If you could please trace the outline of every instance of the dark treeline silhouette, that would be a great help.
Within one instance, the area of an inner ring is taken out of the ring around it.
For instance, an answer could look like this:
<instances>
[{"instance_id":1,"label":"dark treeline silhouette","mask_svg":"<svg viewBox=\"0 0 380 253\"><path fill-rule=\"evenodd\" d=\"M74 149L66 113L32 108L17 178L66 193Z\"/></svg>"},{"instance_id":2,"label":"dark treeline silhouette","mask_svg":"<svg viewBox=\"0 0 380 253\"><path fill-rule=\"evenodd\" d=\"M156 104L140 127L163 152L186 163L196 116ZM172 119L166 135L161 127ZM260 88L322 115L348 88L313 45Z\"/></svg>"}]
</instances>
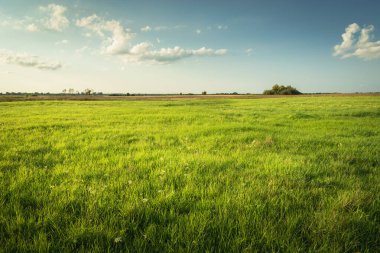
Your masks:
<instances>
[{"instance_id":1,"label":"dark treeline silhouette","mask_svg":"<svg viewBox=\"0 0 380 253\"><path fill-rule=\"evenodd\" d=\"M285 86L276 84L276 85L273 86L271 90L266 90L262 93L265 95L296 95L303 94L295 88L291 86Z\"/></svg>"}]
</instances>

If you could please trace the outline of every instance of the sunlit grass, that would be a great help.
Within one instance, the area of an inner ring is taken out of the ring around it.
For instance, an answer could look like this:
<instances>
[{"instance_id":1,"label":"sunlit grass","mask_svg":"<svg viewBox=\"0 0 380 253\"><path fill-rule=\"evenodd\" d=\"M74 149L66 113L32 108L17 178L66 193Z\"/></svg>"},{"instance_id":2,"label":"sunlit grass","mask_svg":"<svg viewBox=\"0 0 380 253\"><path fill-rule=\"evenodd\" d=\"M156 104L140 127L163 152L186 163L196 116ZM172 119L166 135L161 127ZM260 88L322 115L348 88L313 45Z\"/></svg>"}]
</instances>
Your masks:
<instances>
[{"instance_id":1,"label":"sunlit grass","mask_svg":"<svg viewBox=\"0 0 380 253\"><path fill-rule=\"evenodd\" d=\"M116 101L43 101L0 103L0 249L5 252L20 251L42 251L205 252L283 251L294 252L376 252L380 247L380 97L308 97L247 100Z\"/></svg>"}]
</instances>

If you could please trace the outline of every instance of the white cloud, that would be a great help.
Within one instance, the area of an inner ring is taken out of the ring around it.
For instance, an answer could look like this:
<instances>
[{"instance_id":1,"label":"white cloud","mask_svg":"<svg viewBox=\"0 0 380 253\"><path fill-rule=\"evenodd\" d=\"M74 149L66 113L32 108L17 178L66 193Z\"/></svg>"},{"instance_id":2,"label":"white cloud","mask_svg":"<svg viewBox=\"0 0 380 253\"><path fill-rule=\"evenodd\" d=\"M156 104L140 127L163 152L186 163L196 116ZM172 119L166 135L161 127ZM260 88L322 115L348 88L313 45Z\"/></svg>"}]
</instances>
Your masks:
<instances>
[{"instance_id":1,"label":"white cloud","mask_svg":"<svg viewBox=\"0 0 380 253\"><path fill-rule=\"evenodd\" d=\"M92 15L81 19L80 19L76 21L76 25L79 27L83 27L91 30L94 31L103 36L101 22L105 22L95 14Z\"/></svg>"},{"instance_id":2,"label":"white cloud","mask_svg":"<svg viewBox=\"0 0 380 253\"><path fill-rule=\"evenodd\" d=\"M152 30L153 29L149 26L146 26L140 29L142 32L148 32Z\"/></svg>"},{"instance_id":3,"label":"white cloud","mask_svg":"<svg viewBox=\"0 0 380 253\"><path fill-rule=\"evenodd\" d=\"M224 55L228 52L227 51L226 49L220 49L216 50L203 47L202 48L195 50L188 50L186 51L190 51L192 55L203 56L219 56Z\"/></svg>"},{"instance_id":4,"label":"white cloud","mask_svg":"<svg viewBox=\"0 0 380 253\"><path fill-rule=\"evenodd\" d=\"M4 50L0 50L0 62L2 62L6 64L12 64L21 66L26 67L31 67L39 69L48 70L57 70L61 68L62 68L62 64L58 62L53 62L48 60L42 59L40 57L27 54L23 53L17 53L10 51Z\"/></svg>"},{"instance_id":5,"label":"white cloud","mask_svg":"<svg viewBox=\"0 0 380 253\"><path fill-rule=\"evenodd\" d=\"M32 23L28 25L27 24L26 30L30 32L38 32L39 30L38 26L36 24Z\"/></svg>"},{"instance_id":6,"label":"white cloud","mask_svg":"<svg viewBox=\"0 0 380 253\"><path fill-rule=\"evenodd\" d=\"M135 37L135 34L124 28L120 22L115 20L106 21L96 15L93 15L77 20L75 24L79 27L85 28L91 30L96 33L104 39L103 43L105 44L104 48L104 52L108 54L115 55L121 54L125 53L128 49L130 41Z\"/></svg>"},{"instance_id":7,"label":"white cloud","mask_svg":"<svg viewBox=\"0 0 380 253\"><path fill-rule=\"evenodd\" d=\"M9 16L5 16L1 15L0 18L0 27L4 27L9 29L18 30L28 30L28 26L27 24L31 19L30 17L18 18L14 18Z\"/></svg>"},{"instance_id":8,"label":"white cloud","mask_svg":"<svg viewBox=\"0 0 380 253\"><path fill-rule=\"evenodd\" d=\"M202 31L199 29L197 29L196 32L196 34L199 34L197 35L201 34Z\"/></svg>"},{"instance_id":9,"label":"white cloud","mask_svg":"<svg viewBox=\"0 0 380 253\"><path fill-rule=\"evenodd\" d=\"M210 25L206 27L207 28L205 29L210 31L215 29L220 30L227 30L228 28L228 26L227 25L219 24L221 25L216 25L212 26Z\"/></svg>"},{"instance_id":10,"label":"white cloud","mask_svg":"<svg viewBox=\"0 0 380 253\"><path fill-rule=\"evenodd\" d=\"M183 25L176 25L174 26L170 26L172 27L166 26L157 26L153 28L152 29L157 32L162 31L175 30L179 30L187 27Z\"/></svg>"},{"instance_id":11,"label":"white cloud","mask_svg":"<svg viewBox=\"0 0 380 253\"><path fill-rule=\"evenodd\" d=\"M40 31L44 28L50 30L58 31L62 31L67 28L70 22L66 16L65 18L66 7L59 5L54 4L50 4L46 6L40 6L39 9L46 17L41 18L26 16L17 18L8 16L0 15L0 26L6 27L10 29L17 30L25 30L29 32L36 32Z\"/></svg>"},{"instance_id":12,"label":"white cloud","mask_svg":"<svg viewBox=\"0 0 380 253\"><path fill-rule=\"evenodd\" d=\"M334 56L342 55L343 59L346 55L347 58L347 52L352 50L352 48L354 41L354 36L359 30L360 32L360 26L355 23L354 23L350 25L345 29L345 33L342 34L342 38L343 40L341 44L339 45L335 45L334 49L335 51Z\"/></svg>"},{"instance_id":13,"label":"white cloud","mask_svg":"<svg viewBox=\"0 0 380 253\"><path fill-rule=\"evenodd\" d=\"M358 24L354 23L347 27L342 35L342 43L334 46L334 56L339 56L344 59L345 58L356 57L367 60L380 58L380 41L373 41L373 33L375 29L373 25L371 25L361 28Z\"/></svg>"},{"instance_id":14,"label":"white cloud","mask_svg":"<svg viewBox=\"0 0 380 253\"><path fill-rule=\"evenodd\" d=\"M245 52L248 56L252 56L251 55L253 51L253 49L251 48L249 48L245 50Z\"/></svg>"},{"instance_id":15,"label":"white cloud","mask_svg":"<svg viewBox=\"0 0 380 253\"><path fill-rule=\"evenodd\" d=\"M130 49L129 54L136 55L140 55L146 53L148 49L152 47L153 46L149 43L147 42L143 42L141 43L140 43L134 46Z\"/></svg>"},{"instance_id":16,"label":"white cloud","mask_svg":"<svg viewBox=\"0 0 380 253\"><path fill-rule=\"evenodd\" d=\"M158 26L153 29L156 31L162 31L169 30L169 27L165 26Z\"/></svg>"},{"instance_id":17,"label":"white cloud","mask_svg":"<svg viewBox=\"0 0 380 253\"><path fill-rule=\"evenodd\" d=\"M123 60L126 62L142 63L155 64L166 64L170 63L194 56L219 56L227 54L227 49L222 49L216 50L203 47L195 50L189 49L184 49L179 47L169 48L162 48L158 50L151 50L152 46L150 43L144 42L134 46L128 53L123 56Z\"/></svg>"},{"instance_id":18,"label":"white cloud","mask_svg":"<svg viewBox=\"0 0 380 253\"><path fill-rule=\"evenodd\" d=\"M69 44L69 41L67 40L61 40L63 41L59 41L55 43L55 45L60 46L61 45L65 45Z\"/></svg>"},{"instance_id":19,"label":"white cloud","mask_svg":"<svg viewBox=\"0 0 380 253\"><path fill-rule=\"evenodd\" d=\"M119 55L124 62L159 64L169 63L193 56L218 56L226 54L227 50L223 49L216 50L210 49L204 47L196 50L188 49L183 49L179 47L169 48L163 48L156 50L153 49L153 45L148 42L144 42L133 45L131 45L131 41L135 38L136 34L125 28L123 26L119 21L113 20L108 21L94 14L94 15L82 18L76 21L76 26L87 29L95 33L103 39L103 47L102 52L111 55ZM140 29L146 31L150 30L159 31L169 29L179 29L183 26L176 26L171 28L164 26L160 26L153 28L147 26ZM161 43L157 37L157 43Z\"/></svg>"},{"instance_id":20,"label":"white cloud","mask_svg":"<svg viewBox=\"0 0 380 253\"><path fill-rule=\"evenodd\" d=\"M58 31L62 31L66 28L67 28L70 22L69 21L65 15L64 15L67 9L66 7L59 5L54 4L50 4L47 6L41 6L39 10L49 13L49 17L44 23L45 27L51 30Z\"/></svg>"}]
</instances>

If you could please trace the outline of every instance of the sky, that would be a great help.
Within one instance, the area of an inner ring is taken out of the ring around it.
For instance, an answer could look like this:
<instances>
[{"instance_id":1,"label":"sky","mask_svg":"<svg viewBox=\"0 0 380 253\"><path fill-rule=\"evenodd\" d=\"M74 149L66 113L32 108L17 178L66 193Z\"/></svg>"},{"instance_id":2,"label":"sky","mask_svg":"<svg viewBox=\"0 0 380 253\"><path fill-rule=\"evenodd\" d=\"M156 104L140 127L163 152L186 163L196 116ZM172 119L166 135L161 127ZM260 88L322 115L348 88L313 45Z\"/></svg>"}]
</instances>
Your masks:
<instances>
[{"instance_id":1,"label":"sky","mask_svg":"<svg viewBox=\"0 0 380 253\"><path fill-rule=\"evenodd\" d=\"M0 92L59 92L69 88L79 91L89 88L97 92L110 93L200 93L204 91L211 93L233 92L246 93L261 93L275 84L296 86L301 92L380 92L380 0L237 0L233 1L187 0L51 0L0 0Z\"/></svg>"}]
</instances>

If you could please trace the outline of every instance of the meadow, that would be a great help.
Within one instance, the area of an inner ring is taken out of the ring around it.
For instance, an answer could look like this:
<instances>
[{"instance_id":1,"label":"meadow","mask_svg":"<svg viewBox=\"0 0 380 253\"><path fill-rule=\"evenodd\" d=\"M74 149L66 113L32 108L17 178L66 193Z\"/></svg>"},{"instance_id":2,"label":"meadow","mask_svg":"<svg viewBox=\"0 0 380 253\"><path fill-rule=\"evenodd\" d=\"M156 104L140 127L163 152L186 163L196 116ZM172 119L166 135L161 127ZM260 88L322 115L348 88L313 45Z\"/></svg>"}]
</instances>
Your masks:
<instances>
[{"instance_id":1,"label":"meadow","mask_svg":"<svg viewBox=\"0 0 380 253\"><path fill-rule=\"evenodd\" d=\"M259 99L185 99L170 101L22 101L0 102L0 252L333 252L379 252L380 246L380 96L334 97L324 96Z\"/></svg>"}]
</instances>

